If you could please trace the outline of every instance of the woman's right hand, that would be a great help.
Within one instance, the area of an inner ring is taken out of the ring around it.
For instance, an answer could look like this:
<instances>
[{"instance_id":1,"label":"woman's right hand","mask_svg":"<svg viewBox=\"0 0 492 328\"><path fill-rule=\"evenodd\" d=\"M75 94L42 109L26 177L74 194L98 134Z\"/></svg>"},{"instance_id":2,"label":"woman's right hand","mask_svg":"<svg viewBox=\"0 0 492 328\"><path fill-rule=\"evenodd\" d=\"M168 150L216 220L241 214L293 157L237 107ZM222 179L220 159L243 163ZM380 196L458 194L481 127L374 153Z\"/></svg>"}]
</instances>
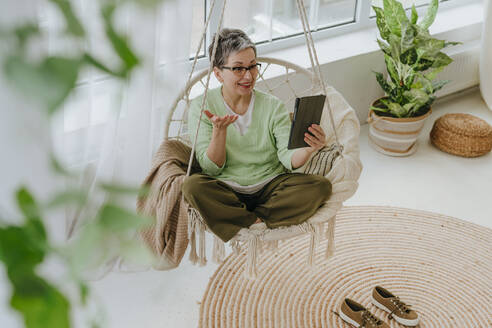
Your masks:
<instances>
[{"instance_id":1,"label":"woman's right hand","mask_svg":"<svg viewBox=\"0 0 492 328\"><path fill-rule=\"evenodd\" d=\"M220 130L226 130L229 125L233 123L238 119L238 115L226 115L222 117L212 114L210 111L206 110L204 112L212 123L214 128Z\"/></svg>"}]
</instances>

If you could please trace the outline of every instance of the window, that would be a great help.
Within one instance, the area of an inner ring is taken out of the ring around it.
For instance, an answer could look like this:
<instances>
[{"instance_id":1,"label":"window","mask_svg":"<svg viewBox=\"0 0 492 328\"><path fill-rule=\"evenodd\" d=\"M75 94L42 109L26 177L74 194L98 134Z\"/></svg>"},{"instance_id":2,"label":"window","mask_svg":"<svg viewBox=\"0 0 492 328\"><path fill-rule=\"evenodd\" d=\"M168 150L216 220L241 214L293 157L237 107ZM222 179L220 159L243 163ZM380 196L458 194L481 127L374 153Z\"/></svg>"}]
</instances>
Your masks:
<instances>
[{"instance_id":1,"label":"window","mask_svg":"<svg viewBox=\"0 0 492 328\"><path fill-rule=\"evenodd\" d=\"M410 9L414 4L416 8L427 6L430 2L430 0L400 0L400 1L405 9ZM383 7L383 0L372 0L372 6ZM375 13L371 6L371 12L370 16L375 18ZM449 1L451 0L439 0L440 3Z\"/></svg>"},{"instance_id":2,"label":"window","mask_svg":"<svg viewBox=\"0 0 492 328\"><path fill-rule=\"evenodd\" d=\"M303 31L297 7L296 0L227 0L223 26L226 27L239 28L245 31L257 45L258 49L262 52L284 48L304 42ZM343 34L360 29L375 26L373 5L382 7L384 0L303 0L307 13L310 26L316 37L326 37ZM197 17L194 21L193 33L197 34L201 33L205 19L205 7L210 6L211 0L194 0L194 13L197 12ZM399 0L408 10L414 3L420 15L425 11L430 0ZM440 0L440 10L447 7L458 6L472 2L479 2L483 0ZM210 29L215 32L220 16L218 13L211 18ZM216 11L220 12L223 0L216 0ZM207 49L212 39L210 33L204 45ZM198 42L194 42L191 53L195 53ZM202 49L201 57L207 56ZM193 38L198 40L200 36L196 35Z\"/></svg>"}]
</instances>

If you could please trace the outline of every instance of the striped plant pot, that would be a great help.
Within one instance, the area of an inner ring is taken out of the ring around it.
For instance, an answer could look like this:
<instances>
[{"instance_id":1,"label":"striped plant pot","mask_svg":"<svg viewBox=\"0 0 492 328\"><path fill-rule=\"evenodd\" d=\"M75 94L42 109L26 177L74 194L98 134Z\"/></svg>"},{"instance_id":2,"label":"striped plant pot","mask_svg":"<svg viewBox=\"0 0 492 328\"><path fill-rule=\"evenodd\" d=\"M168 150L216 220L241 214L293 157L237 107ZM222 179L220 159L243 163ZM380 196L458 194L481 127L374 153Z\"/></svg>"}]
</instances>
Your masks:
<instances>
[{"instance_id":1,"label":"striped plant pot","mask_svg":"<svg viewBox=\"0 0 492 328\"><path fill-rule=\"evenodd\" d=\"M427 118L432 113L430 108L426 114L417 117L405 118L399 118L379 116L372 110L369 113L368 122L370 126L369 129L369 142L372 147L381 153L392 156L408 156L414 153L417 148L417 140ZM373 105L378 102L378 100L376 100Z\"/></svg>"}]
</instances>

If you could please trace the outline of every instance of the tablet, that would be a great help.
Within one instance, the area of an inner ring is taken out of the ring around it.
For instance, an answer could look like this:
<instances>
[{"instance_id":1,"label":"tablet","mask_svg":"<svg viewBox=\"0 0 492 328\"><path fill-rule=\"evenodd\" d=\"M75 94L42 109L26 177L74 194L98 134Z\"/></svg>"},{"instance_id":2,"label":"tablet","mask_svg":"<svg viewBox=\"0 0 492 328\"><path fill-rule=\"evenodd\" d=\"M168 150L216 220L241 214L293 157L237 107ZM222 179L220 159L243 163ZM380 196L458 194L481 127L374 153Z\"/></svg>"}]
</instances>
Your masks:
<instances>
[{"instance_id":1,"label":"tablet","mask_svg":"<svg viewBox=\"0 0 492 328\"><path fill-rule=\"evenodd\" d=\"M307 128L313 124L320 124L322 114L326 97L326 95L318 95L314 96L309 96L298 98L296 98L293 118L289 138L288 149L294 149L304 147L310 147L304 140L304 134L309 132Z\"/></svg>"}]
</instances>

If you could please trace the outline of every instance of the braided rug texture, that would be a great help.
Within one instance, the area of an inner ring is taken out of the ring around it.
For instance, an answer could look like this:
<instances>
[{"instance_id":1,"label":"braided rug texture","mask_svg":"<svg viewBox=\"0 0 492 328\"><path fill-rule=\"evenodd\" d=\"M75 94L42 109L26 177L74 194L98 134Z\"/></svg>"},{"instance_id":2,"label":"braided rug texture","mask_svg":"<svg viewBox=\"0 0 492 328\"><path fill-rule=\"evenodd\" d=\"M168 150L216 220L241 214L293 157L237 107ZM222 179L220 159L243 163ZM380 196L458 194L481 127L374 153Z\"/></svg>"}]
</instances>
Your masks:
<instances>
[{"instance_id":1,"label":"braided rug texture","mask_svg":"<svg viewBox=\"0 0 492 328\"><path fill-rule=\"evenodd\" d=\"M328 260L323 259L326 245L318 245L315 257L316 266L310 268L306 263L308 236L304 235L282 242L276 252L264 251L259 256L257 280L251 280L244 277L246 253L231 254L219 267L211 278L201 303L199 327L331 327L336 328L351 327L331 311L339 312L341 302L347 297L359 302L392 327L402 327L393 319L388 319L387 314L370 303L372 288L377 285L383 286L419 313L420 319L419 327L452 328L492 328L492 229L487 228L458 219L434 213L400 208L369 206L351 206L342 208L338 214L335 234L336 248L335 255Z\"/></svg>"}]
</instances>

